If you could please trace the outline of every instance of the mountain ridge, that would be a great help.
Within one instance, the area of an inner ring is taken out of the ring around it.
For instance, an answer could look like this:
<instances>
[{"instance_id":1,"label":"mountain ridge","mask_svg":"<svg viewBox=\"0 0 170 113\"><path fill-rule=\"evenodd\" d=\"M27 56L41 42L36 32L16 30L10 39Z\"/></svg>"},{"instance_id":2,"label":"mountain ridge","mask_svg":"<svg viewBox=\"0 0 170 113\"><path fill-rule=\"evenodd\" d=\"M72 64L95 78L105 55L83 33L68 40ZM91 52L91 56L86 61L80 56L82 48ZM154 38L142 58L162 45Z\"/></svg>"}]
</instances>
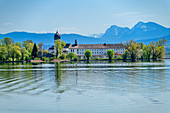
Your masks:
<instances>
[{"instance_id":1,"label":"mountain ridge","mask_svg":"<svg viewBox=\"0 0 170 113\"><path fill-rule=\"evenodd\" d=\"M167 28L154 22L145 22L147 23L142 22L138 22L138 23L131 28L131 29L127 27L120 27L116 25L113 25L106 29L105 33L103 34L100 33L100 35L96 34L94 34L90 36L85 36L78 34L70 33L72 34L60 34L61 36L61 40L65 41L67 43L74 43L75 39L77 39L79 45L80 44L92 44L111 43L115 43L126 42L126 40L134 39L135 40L143 40L152 39L156 42L159 38L168 36L169 37L170 33L170 28ZM13 32L12 32L4 34L0 34L0 39L2 39L6 37L12 38L15 42L22 42L26 40L34 40L32 41L36 43L43 42L44 44L45 45L53 45L54 43L54 34L56 33L30 33L22 31L21 32L17 31ZM168 38L168 43L170 43L170 39Z\"/></svg>"}]
</instances>

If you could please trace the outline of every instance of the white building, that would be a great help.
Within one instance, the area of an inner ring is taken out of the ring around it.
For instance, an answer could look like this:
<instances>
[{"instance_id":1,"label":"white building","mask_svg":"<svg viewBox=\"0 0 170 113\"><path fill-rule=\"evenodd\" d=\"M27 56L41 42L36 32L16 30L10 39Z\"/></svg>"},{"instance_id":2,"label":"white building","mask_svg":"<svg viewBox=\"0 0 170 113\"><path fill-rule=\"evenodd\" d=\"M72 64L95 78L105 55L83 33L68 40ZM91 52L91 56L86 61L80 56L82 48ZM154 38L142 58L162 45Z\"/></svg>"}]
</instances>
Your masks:
<instances>
[{"instance_id":1,"label":"white building","mask_svg":"<svg viewBox=\"0 0 170 113\"><path fill-rule=\"evenodd\" d=\"M94 58L96 57L101 58L105 58L107 57L106 52L107 54L107 50L113 49L115 52L115 56L116 58L119 54L120 55L124 54L125 50L125 46L122 43L118 44L105 44L107 43L101 44L77 44L77 40L75 40L75 44L66 44L66 45L63 50L63 52L65 52L67 54L71 52L73 52L78 55L79 58L85 58L84 52L88 49L91 50L92 54L93 59ZM61 38L58 32L57 31L54 37L54 44L57 39L61 39ZM49 53L55 54L55 50L54 46L53 46L49 48Z\"/></svg>"},{"instance_id":2,"label":"white building","mask_svg":"<svg viewBox=\"0 0 170 113\"><path fill-rule=\"evenodd\" d=\"M69 49L68 53L71 52L73 52L78 55L79 58L83 58L85 57L84 53L87 49L91 50L92 54L93 59L94 58L96 57L101 58L105 58L107 57L106 52L107 54L107 50L113 49L115 52L115 54L116 58L119 54L120 55L124 54L125 50L125 48L123 44L105 44L107 43L103 44L77 44L77 40L75 40L75 44L72 45L72 43L69 47Z\"/></svg>"}]
</instances>

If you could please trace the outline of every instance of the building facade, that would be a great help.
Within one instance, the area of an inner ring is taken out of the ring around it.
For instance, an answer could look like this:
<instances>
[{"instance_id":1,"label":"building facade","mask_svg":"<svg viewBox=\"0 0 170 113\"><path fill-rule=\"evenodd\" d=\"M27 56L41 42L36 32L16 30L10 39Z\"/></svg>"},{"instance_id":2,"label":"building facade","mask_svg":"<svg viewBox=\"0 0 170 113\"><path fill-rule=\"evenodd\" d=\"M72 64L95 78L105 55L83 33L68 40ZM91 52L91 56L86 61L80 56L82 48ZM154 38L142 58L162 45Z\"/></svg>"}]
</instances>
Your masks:
<instances>
[{"instance_id":1,"label":"building facade","mask_svg":"<svg viewBox=\"0 0 170 113\"><path fill-rule=\"evenodd\" d=\"M78 55L79 58L85 58L84 52L88 49L91 50L92 54L92 58L98 57L99 58L107 58L107 51L113 49L115 52L115 56L116 58L119 54L120 55L124 54L125 50L125 46L122 44L105 44L107 43L101 44L77 44L77 40L76 39L75 44L71 45L70 44L69 51L69 52L73 52Z\"/></svg>"},{"instance_id":2,"label":"building facade","mask_svg":"<svg viewBox=\"0 0 170 113\"><path fill-rule=\"evenodd\" d=\"M63 50L63 52L67 54L71 52L75 53L78 57L84 59L85 57L84 53L87 49L91 50L92 54L92 58L98 57L99 58L107 58L107 50L113 49L115 52L115 56L116 58L119 54L120 56L125 53L125 47L122 43L118 44L105 44L107 43L101 44L79 44L78 45L77 40L75 40L75 44L66 44L66 45ZM57 31L56 34L54 36L54 43L55 45L55 41L58 39L61 39L61 37ZM55 54L55 47L53 46L49 48L49 53Z\"/></svg>"}]
</instances>

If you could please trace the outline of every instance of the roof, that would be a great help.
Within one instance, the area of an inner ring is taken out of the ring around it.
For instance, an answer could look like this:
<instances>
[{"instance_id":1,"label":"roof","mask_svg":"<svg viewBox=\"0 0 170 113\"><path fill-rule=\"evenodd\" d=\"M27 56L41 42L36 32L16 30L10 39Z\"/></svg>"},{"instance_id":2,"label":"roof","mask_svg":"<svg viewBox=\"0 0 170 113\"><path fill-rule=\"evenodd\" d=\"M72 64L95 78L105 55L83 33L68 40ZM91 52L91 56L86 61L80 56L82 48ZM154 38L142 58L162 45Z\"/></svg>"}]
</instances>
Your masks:
<instances>
[{"instance_id":1,"label":"roof","mask_svg":"<svg viewBox=\"0 0 170 113\"><path fill-rule=\"evenodd\" d=\"M68 42L64 48L69 48L71 44L69 43Z\"/></svg>"},{"instance_id":2,"label":"roof","mask_svg":"<svg viewBox=\"0 0 170 113\"><path fill-rule=\"evenodd\" d=\"M109 48L107 49L113 48L117 49L124 48L126 47L122 44L80 44L76 46L74 45L72 45L68 48L73 49L106 49Z\"/></svg>"},{"instance_id":3,"label":"roof","mask_svg":"<svg viewBox=\"0 0 170 113\"><path fill-rule=\"evenodd\" d=\"M69 43L68 42L64 48L69 48L71 44ZM53 45L48 49L50 50L54 50L54 45Z\"/></svg>"},{"instance_id":4,"label":"roof","mask_svg":"<svg viewBox=\"0 0 170 113\"><path fill-rule=\"evenodd\" d=\"M48 49L51 50L49 49L54 50L54 45L53 45Z\"/></svg>"}]
</instances>

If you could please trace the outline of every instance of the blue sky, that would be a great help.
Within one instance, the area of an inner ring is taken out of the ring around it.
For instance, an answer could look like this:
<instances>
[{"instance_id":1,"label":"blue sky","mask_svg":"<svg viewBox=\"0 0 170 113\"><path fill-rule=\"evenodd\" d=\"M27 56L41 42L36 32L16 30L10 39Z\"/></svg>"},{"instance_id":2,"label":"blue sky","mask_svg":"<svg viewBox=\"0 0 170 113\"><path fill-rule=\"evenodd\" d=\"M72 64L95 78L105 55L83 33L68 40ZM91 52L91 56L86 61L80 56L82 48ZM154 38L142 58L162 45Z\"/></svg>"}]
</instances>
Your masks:
<instances>
[{"instance_id":1,"label":"blue sky","mask_svg":"<svg viewBox=\"0 0 170 113\"><path fill-rule=\"evenodd\" d=\"M54 32L58 29L60 33L77 33L87 35L98 33L104 33L106 29L112 25L117 25L123 27L130 27L130 28L140 21L146 22L151 21L156 22L166 27L170 27L170 0L0 0L0 33L5 33L13 31L21 31L46 33L47 32Z\"/></svg>"}]
</instances>

